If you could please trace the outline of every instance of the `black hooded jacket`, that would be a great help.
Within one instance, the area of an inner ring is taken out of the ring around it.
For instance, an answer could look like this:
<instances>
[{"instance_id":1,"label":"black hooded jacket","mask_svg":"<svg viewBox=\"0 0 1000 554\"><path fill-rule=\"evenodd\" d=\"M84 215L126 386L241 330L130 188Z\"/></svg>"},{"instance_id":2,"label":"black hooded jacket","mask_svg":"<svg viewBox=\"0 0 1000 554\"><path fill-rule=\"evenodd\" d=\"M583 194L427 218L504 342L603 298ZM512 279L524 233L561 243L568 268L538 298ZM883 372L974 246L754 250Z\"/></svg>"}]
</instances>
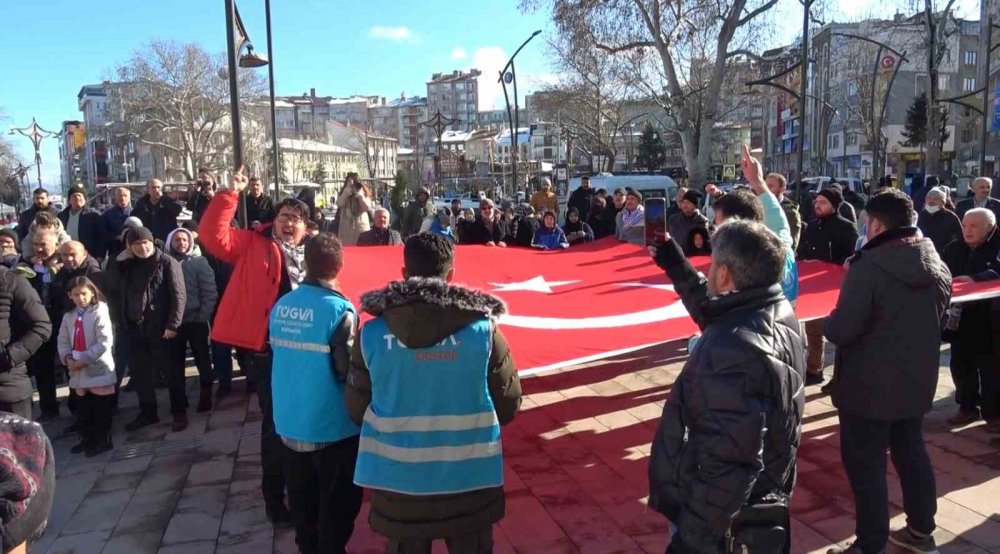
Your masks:
<instances>
[{"instance_id":1,"label":"black hooded jacket","mask_svg":"<svg viewBox=\"0 0 1000 554\"><path fill-rule=\"evenodd\" d=\"M51 337L52 325L45 307L28 281L5 267L0 267L0 402L10 403L32 398L32 384L27 374L26 363L42 346Z\"/></svg>"},{"instance_id":2,"label":"black hooded jacket","mask_svg":"<svg viewBox=\"0 0 1000 554\"><path fill-rule=\"evenodd\" d=\"M797 251L798 258L806 260L818 260L842 265L854 253L859 235L858 230L852 222L839 215L835 214L830 216L814 219L808 223L801 235Z\"/></svg>"},{"instance_id":3,"label":"black hooded jacket","mask_svg":"<svg viewBox=\"0 0 1000 554\"><path fill-rule=\"evenodd\" d=\"M804 352L797 319L779 284L709 298L705 278L685 259L673 238L658 248L656 261L668 274L689 312L703 332L672 389L653 441L649 464L650 506L678 525L680 531L672 537L668 553L722 553L721 545L734 517L746 504L770 497L790 497L794 485L796 456L804 407Z\"/></svg>"}]
</instances>

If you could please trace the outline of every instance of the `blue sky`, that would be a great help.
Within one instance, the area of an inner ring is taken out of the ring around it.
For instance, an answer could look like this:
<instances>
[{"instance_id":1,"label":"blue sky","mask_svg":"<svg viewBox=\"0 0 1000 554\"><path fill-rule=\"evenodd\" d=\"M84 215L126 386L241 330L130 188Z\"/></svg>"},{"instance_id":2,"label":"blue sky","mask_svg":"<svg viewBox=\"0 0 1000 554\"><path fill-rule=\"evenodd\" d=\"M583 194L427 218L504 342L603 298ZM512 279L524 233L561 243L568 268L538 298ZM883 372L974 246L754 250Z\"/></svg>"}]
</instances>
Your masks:
<instances>
[{"instance_id":1,"label":"blue sky","mask_svg":"<svg viewBox=\"0 0 1000 554\"><path fill-rule=\"evenodd\" d=\"M552 31L547 12L521 14L516 0L272 0L277 94L300 94L314 87L320 95L345 96L354 94L425 95L425 83L432 73L477 67L494 76L512 51L535 30ZM6 53L0 71L0 107L7 118L0 120L3 133L12 125L25 127L34 115L42 127L57 131L62 121L81 118L75 99L82 84L97 83L136 49L154 38L199 43L212 52L225 50L224 0L105 0L95 3L82 3L77 0L2 0L5 26L0 35L0 52ZM520 96L555 78L547 58L544 35L537 38L517 57ZM239 0L241 15L258 51L266 51L263 0ZM833 0L831 9L849 20L887 10L885 0ZM43 140L43 178L47 184L59 182L58 150L54 139ZM483 80L482 110L502 106L502 95L494 79ZM797 0L780 0L776 21L797 20L801 11ZM773 45L793 41L800 27L786 24L771 36ZM33 156L29 140L18 135L8 137L26 160ZM976 15L977 0L958 0L963 15Z\"/></svg>"}]
</instances>

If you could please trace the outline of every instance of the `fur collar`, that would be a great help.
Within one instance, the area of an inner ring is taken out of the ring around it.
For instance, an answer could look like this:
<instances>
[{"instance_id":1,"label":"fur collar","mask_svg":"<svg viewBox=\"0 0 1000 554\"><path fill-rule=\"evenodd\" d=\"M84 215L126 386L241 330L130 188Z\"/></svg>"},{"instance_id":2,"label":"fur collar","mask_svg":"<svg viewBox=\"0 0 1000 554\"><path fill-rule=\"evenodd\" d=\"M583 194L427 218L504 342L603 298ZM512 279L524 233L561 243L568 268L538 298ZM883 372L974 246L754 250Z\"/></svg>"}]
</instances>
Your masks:
<instances>
[{"instance_id":1,"label":"fur collar","mask_svg":"<svg viewBox=\"0 0 1000 554\"><path fill-rule=\"evenodd\" d=\"M484 292L455 285L450 285L441 279L413 277L408 279L392 282L385 288L364 293L361 298L361 306L362 310L376 316L382 315L385 311L391 308L421 303L431 304L441 307L479 313L492 317L497 317L506 313L506 306L499 298Z\"/></svg>"}]
</instances>

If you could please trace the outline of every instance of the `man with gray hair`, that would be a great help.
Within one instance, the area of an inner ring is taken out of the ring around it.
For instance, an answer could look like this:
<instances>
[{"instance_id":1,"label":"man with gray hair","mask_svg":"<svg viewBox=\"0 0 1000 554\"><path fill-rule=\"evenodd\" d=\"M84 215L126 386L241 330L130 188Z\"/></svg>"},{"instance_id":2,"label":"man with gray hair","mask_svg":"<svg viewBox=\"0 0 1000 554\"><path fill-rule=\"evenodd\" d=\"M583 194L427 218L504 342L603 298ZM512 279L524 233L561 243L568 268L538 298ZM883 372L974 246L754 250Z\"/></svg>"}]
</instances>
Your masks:
<instances>
[{"instance_id":1,"label":"man with gray hair","mask_svg":"<svg viewBox=\"0 0 1000 554\"><path fill-rule=\"evenodd\" d=\"M400 233L394 230L388 228L390 214L388 210L382 207L374 209L374 221L371 229L360 234L358 239L357 246L372 246L403 245Z\"/></svg>"},{"instance_id":2,"label":"man with gray hair","mask_svg":"<svg viewBox=\"0 0 1000 554\"><path fill-rule=\"evenodd\" d=\"M945 333L946 340L950 340L952 347L950 367L956 389L955 398L959 408L948 421L953 425L962 426L976 421L981 417L986 420L988 431L1000 433L1000 379L996 362L1000 353L1000 343L993 339L1000 330L1000 324L990 309L993 301L985 300L960 304L952 307ZM973 208L966 213L962 225L963 239L952 242L946 249L943 257L956 281L986 281L1000 278L1000 232L996 227L997 217L987 208Z\"/></svg>"},{"instance_id":3,"label":"man with gray hair","mask_svg":"<svg viewBox=\"0 0 1000 554\"><path fill-rule=\"evenodd\" d=\"M993 212L997 219L1000 219L1000 200L991 197L991 191L993 184L992 178L987 177L978 177L973 183L970 188L973 196L958 203L956 207L956 213L959 218L963 220L966 213L973 208L985 208Z\"/></svg>"},{"instance_id":4,"label":"man with gray hair","mask_svg":"<svg viewBox=\"0 0 1000 554\"><path fill-rule=\"evenodd\" d=\"M962 237L962 226L961 221L955 213L946 208L946 204L949 194L947 187L938 186L927 191L923 207L918 214L917 227L924 236L931 239L937 252L941 255L950 243Z\"/></svg>"},{"instance_id":5,"label":"man with gray hair","mask_svg":"<svg viewBox=\"0 0 1000 554\"><path fill-rule=\"evenodd\" d=\"M691 315L703 332L671 391L653 441L649 466L650 506L666 516L671 523L670 553L717 552L736 516L764 502L778 503L765 525L783 530L772 542L749 544L751 551L790 552L790 538L787 505L794 484L795 462L804 405L804 351L797 319L780 286L785 264L785 245L761 223L735 219L721 224L713 237L712 263L707 277L695 270L672 237L649 249L659 267L665 270Z\"/></svg>"}]
</instances>

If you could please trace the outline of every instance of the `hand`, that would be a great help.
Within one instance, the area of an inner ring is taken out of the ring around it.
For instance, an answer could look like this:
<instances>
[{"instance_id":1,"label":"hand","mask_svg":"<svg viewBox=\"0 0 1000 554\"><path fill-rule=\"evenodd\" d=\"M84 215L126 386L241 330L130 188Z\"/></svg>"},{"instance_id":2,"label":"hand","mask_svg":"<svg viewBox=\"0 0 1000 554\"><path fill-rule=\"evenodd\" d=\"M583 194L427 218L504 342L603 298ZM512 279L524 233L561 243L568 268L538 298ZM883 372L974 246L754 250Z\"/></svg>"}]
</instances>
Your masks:
<instances>
[{"instance_id":1,"label":"hand","mask_svg":"<svg viewBox=\"0 0 1000 554\"><path fill-rule=\"evenodd\" d=\"M231 189L237 193L241 193L248 187L248 177L244 174L245 168L241 165L232 176L231 183Z\"/></svg>"},{"instance_id":2,"label":"hand","mask_svg":"<svg viewBox=\"0 0 1000 554\"><path fill-rule=\"evenodd\" d=\"M172 330L166 329L168 330L165 330L162 338L168 340L174 339L177 335L177 332Z\"/></svg>"},{"instance_id":3,"label":"hand","mask_svg":"<svg viewBox=\"0 0 1000 554\"><path fill-rule=\"evenodd\" d=\"M959 283L969 283L974 282L972 278L969 276L960 276L954 278L953 281Z\"/></svg>"},{"instance_id":4,"label":"hand","mask_svg":"<svg viewBox=\"0 0 1000 554\"><path fill-rule=\"evenodd\" d=\"M251 229L255 230L259 228L261 225L262 224L258 221L255 221L251 222Z\"/></svg>"},{"instance_id":5,"label":"hand","mask_svg":"<svg viewBox=\"0 0 1000 554\"><path fill-rule=\"evenodd\" d=\"M745 143L742 146L742 171L744 176L748 181L754 193L758 195L762 194L765 189L763 171L760 161L753 157L750 153L749 145Z\"/></svg>"},{"instance_id":6,"label":"hand","mask_svg":"<svg viewBox=\"0 0 1000 554\"><path fill-rule=\"evenodd\" d=\"M491 247L496 246L496 245L497 244L492 241L488 242L487 241L486 246L487 246Z\"/></svg>"},{"instance_id":7,"label":"hand","mask_svg":"<svg viewBox=\"0 0 1000 554\"><path fill-rule=\"evenodd\" d=\"M496 244L496 246L503 248L507 248L507 244L505 242L501 241Z\"/></svg>"},{"instance_id":8,"label":"hand","mask_svg":"<svg viewBox=\"0 0 1000 554\"><path fill-rule=\"evenodd\" d=\"M712 184L707 184L704 190L707 195L713 198L717 198L720 191L716 185Z\"/></svg>"}]
</instances>

